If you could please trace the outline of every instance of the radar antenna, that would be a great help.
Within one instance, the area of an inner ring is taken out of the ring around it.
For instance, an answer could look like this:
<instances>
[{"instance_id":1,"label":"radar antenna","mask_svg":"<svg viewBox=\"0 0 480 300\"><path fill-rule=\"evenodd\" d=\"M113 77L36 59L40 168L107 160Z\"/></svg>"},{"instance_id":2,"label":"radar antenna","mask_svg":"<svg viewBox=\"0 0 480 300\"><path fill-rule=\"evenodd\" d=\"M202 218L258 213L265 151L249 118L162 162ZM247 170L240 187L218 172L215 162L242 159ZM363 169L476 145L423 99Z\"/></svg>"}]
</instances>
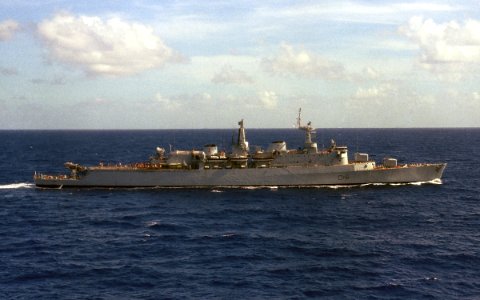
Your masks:
<instances>
[{"instance_id":1,"label":"radar antenna","mask_svg":"<svg viewBox=\"0 0 480 300\"><path fill-rule=\"evenodd\" d=\"M305 144L304 148L310 150L310 149L314 151L315 153L317 150L317 146L315 142L312 142L312 134L316 133L314 128L311 125L311 121L308 122L306 126L302 126L301 121L301 108L299 108L297 120L297 128L305 131Z\"/></svg>"}]
</instances>

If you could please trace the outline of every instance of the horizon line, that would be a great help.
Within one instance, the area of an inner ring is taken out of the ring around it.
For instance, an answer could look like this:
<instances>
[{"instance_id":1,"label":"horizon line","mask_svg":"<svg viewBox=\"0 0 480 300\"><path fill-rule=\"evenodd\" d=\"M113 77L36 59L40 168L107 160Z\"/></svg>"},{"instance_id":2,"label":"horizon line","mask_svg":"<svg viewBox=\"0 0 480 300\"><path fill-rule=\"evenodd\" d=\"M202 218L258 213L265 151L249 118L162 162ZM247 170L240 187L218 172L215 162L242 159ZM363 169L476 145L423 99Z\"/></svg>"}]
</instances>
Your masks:
<instances>
[{"instance_id":1,"label":"horizon line","mask_svg":"<svg viewBox=\"0 0 480 300\"><path fill-rule=\"evenodd\" d=\"M225 130L238 129L237 127L225 128L227 127L220 128L207 127L203 128L10 128L12 129L4 128L0 128L0 131L144 131L167 130ZM326 127L314 128L315 130L328 129L480 129L480 126L451 126L449 127ZM300 128L292 127L253 127L244 129L248 130L297 130Z\"/></svg>"}]
</instances>

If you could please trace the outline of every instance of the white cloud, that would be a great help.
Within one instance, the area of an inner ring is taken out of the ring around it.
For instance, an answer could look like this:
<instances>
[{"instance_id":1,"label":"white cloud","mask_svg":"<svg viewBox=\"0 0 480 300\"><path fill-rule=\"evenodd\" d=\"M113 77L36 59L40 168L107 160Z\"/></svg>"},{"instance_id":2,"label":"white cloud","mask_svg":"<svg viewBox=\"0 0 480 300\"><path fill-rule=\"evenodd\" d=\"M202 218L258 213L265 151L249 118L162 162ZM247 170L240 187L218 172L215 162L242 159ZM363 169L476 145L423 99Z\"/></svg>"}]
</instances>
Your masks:
<instances>
[{"instance_id":1,"label":"white cloud","mask_svg":"<svg viewBox=\"0 0 480 300\"><path fill-rule=\"evenodd\" d=\"M180 109L184 107L190 108L195 107L213 107L215 100L210 93L203 92L205 93L187 94L183 94L173 95L169 97L164 96L160 93L156 93L155 98L155 102L160 104L164 109L172 111ZM193 109L188 109L188 111L197 112L197 110Z\"/></svg>"},{"instance_id":2,"label":"white cloud","mask_svg":"<svg viewBox=\"0 0 480 300\"><path fill-rule=\"evenodd\" d=\"M274 74L285 75L294 74L301 77L310 77L330 80L341 79L345 77L345 70L342 64L326 59L316 54L303 49L296 50L293 46L283 43L281 46L280 53L276 56L272 58L264 58L262 64L265 70Z\"/></svg>"},{"instance_id":3,"label":"white cloud","mask_svg":"<svg viewBox=\"0 0 480 300\"><path fill-rule=\"evenodd\" d=\"M2 22L0 22L0 41L5 41L11 39L16 32L20 29L20 25L16 21L12 20L6 20Z\"/></svg>"},{"instance_id":4,"label":"white cloud","mask_svg":"<svg viewBox=\"0 0 480 300\"><path fill-rule=\"evenodd\" d=\"M396 95L398 91L396 87L390 84L381 84L381 85L369 87L370 88L365 88L359 87L353 97L354 99L371 100L375 100L377 101L382 99L386 99L390 97L394 97Z\"/></svg>"},{"instance_id":5,"label":"white cloud","mask_svg":"<svg viewBox=\"0 0 480 300\"><path fill-rule=\"evenodd\" d=\"M213 84L214 83L231 84L244 84L253 83L253 79L247 75L244 71L240 70L232 69L234 68L230 65L224 65L221 70L217 73L216 73L212 79Z\"/></svg>"},{"instance_id":6,"label":"white cloud","mask_svg":"<svg viewBox=\"0 0 480 300\"><path fill-rule=\"evenodd\" d=\"M164 109L171 110L176 110L181 107L181 104L177 101L171 99L167 97L162 96L159 92L155 96L155 98L156 102L161 104Z\"/></svg>"},{"instance_id":7,"label":"white cloud","mask_svg":"<svg viewBox=\"0 0 480 300\"><path fill-rule=\"evenodd\" d=\"M259 93L259 97L260 101L264 107L264 108L269 109L273 109L277 107L278 102L278 98L275 92L271 91L264 91Z\"/></svg>"},{"instance_id":8,"label":"white cloud","mask_svg":"<svg viewBox=\"0 0 480 300\"><path fill-rule=\"evenodd\" d=\"M38 34L48 47L52 56L62 62L75 65L80 67L90 74L118 76L137 73L148 69L159 68L174 57L173 51L154 33L152 28L139 23L130 23L118 18L111 18L106 20L93 16L75 16L68 13L59 13L51 19L42 21L37 28Z\"/></svg>"},{"instance_id":9,"label":"white cloud","mask_svg":"<svg viewBox=\"0 0 480 300\"><path fill-rule=\"evenodd\" d=\"M353 73L349 75L351 80L355 82L362 82L376 80L380 79L380 78L385 75L379 71L375 68L369 66L362 68L361 72L357 73Z\"/></svg>"},{"instance_id":10,"label":"white cloud","mask_svg":"<svg viewBox=\"0 0 480 300\"><path fill-rule=\"evenodd\" d=\"M362 70L364 75L365 76L370 79L376 79L380 77L380 75L379 71L372 67L366 67Z\"/></svg>"},{"instance_id":11,"label":"white cloud","mask_svg":"<svg viewBox=\"0 0 480 300\"><path fill-rule=\"evenodd\" d=\"M417 44L420 50L420 63L425 68L434 71L453 71L458 72L465 71L465 68L480 63L480 22L476 20L470 19L461 24L456 21L451 21L447 23L437 23L431 19L424 20L422 17L412 17L407 25L403 26L399 29L400 33L404 35Z\"/></svg>"},{"instance_id":12,"label":"white cloud","mask_svg":"<svg viewBox=\"0 0 480 300\"><path fill-rule=\"evenodd\" d=\"M437 94L423 93L417 90L415 86L401 81L392 81L366 87L359 87L356 91L345 103L345 110L344 115L349 117L347 121L356 126L375 127L382 126L391 127L432 126L440 126L445 119L445 112L449 103L442 100L442 93ZM450 97L445 98L454 99Z\"/></svg>"},{"instance_id":13,"label":"white cloud","mask_svg":"<svg viewBox=\"0 0 480 300\"><path fill-rule=\"evenodd\" d=\"M472 95L473 100L476 101L480 101L480 92L473 92Z\"/></svg>"}]
</instances>

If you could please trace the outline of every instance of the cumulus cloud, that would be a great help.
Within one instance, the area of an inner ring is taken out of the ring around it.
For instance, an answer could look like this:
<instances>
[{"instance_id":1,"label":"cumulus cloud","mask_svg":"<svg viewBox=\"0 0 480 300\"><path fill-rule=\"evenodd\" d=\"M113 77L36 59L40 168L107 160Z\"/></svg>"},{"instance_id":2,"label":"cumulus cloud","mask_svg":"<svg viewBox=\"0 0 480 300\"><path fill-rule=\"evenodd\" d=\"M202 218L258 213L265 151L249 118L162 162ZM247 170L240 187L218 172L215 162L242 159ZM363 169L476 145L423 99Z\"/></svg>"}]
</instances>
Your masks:
<instances>
[{"instance_id":1,"label":"cumulus cloud","mask_svg":"<svg viewBox=\"0 0 480 300\"><path fill-rule=\"evenodd\" d=\"M253 79L247 75L244 71L240 70L232 69L234 68L230 65L224 65L221 70L217 73L216 73L212 79L213 84L214 83L227 84L246 84L253 83Z\"/></svg>"},{"instance_id":2,"label":"cumulus cloud","mask_svg":"<svg viewBox=\"0 0 480 300\"><path fill-rule=\"evenodd\" d=\"M283 43L277 56L270 58L264 58L262 61L263 68L268 72L275 74L284 75L293 74L302 77L310 77L330 80L341 79L345 78L345 70L342 64L326 59L316 54L303 49L296 49L291 45Z\"/></svg>"},{"instance_id":3,"label":"cumulus cloud","mask_svg":"<svg viewBox=\"0 0 480 300\"><path fill-rule=\"evenodd\" d=\"M20 25L16 21L12 20L6 20L2 22L0 22L0 41L5 41L11 39L16 32L20 29Z\"/></svg>"},{"instance_id":4,"label":"cumulus cloud","mask_svg":"<svg viewBox=\"0 0 480 300\"><path fill-rule=\"evenodd\" d=\"M348 78L355 82L361 82L378 80L382 77L384 76L382 72L379 71L375 68L368 66L369 67L364 67L361 71L357 73L353 73L348 75Z\"/></svg>"},{"instance_id":5,"label":"cumulus cloud","mask_svg":"<svg viewBox=\"0 0 480 300\"><path fill-rule=\"evenodd\" d=\"M475 101L480 101L480 92L473 92L472 95L472 99Z\"/></svg>"},{"instance_id":6,"label":"cumulus cloud","mask_svg":"<svg viewBox=\"0 0 480 300\"><path fill-rule=\"evenodd\" d=\"M166 62L175 58L173 50L166 46L162 40L155 34L152 28L139 23L131 23L118 18L103 19L93 16L75 16L69 13L63 12L39 23L37 27L37 32L42 41L44 41L49 50L52 57L62 62L80 67L90 74L117 76L128 75L163 66Z\"/></svg>"},{"instance_id":7,"label":"cumulus cloud","mask_svg":"<svg viewBox=\"0 0 480 300\"><path fill-rule=\"evenodd\" d=\"M155 102L161 105L163 109L172 110L177 110L183 107L205 107L203 106L210 107L214 102L213 96L208 93L204 92L204 93L189 94L177 95L173 95L168 97L164 96L160 93L156 93L155 98Z\"/></svg>"},{"instance_id":8,"label":"cumulus cloud","mask_svg":"<svg viewBox=\"0 0 480 300\"><path fill-rule=\"evenodd\" d=\"M380 83L366 87L358 87L356 91L344 102L345 108L345 115L352 119L348 122L353 122L354 126L365 127L379 126L378 125L390 127L429 126L433 124L441 124L443 118L439 118L446 106L438 104L439 95L419 93L415 88L415 86L399 81L388 82Z\"/></svg>"},{"instance_id":9,"label":"cumulus cloud","mask_svg":"<svg viewBox=\"0 0 480 300\"><path fill-rule=\"evenodd\" d=\"M161 105L164 109L171 110L176 110L181 107L180 103L177 101L171 99L162 95L159 93L158 92L155 96L155 101Z\"/></svg>"},{"instance_id":10,"label":"cumulus cloud","mask_svg":"<svg viewBox=\"0 0 480 300\"><path fill-rule=\"evenodd\" d=\"M374 68L372 67L365 67L362 71L363 75L369 79L378 79L380 76L380 72Z\"/></svg>"},{"instance_id":11,"label":"cumulus cloud","mask_svg":"<svg viewBox=\"0 0 480 300\"><path fill-rule=\"evenodd\" d=\"M259 93L259 98L262 105L267 109L273 109L277 107L278 99L278 98L275 92L271 91L264 91Z\"/></svg>"},{"instance_id":12,"label":"cumulus cloud","mask_svg":"<svg viewBox=\"0 0 480 300\"><path fill-rule=\"evenodd\" d=\"M472 19L467 20L462 24L456 21L452 21L445 23L437 23L431 19L424 19L421 17L412 17L407 25L400 27L399 32L418 45L420 52L420 62L423 67L436 71L448 67L450 72L453 69L458 71L467 66L480 63L480 22Z\"/></svg>"},{"instance_id":13,"label":"cumulus cloud","mask_svg":"<svg viewBox=\"0 0 480 300\"><path fill-rule=\"evenodd\" d=\"M369 87L370 88L365 88L359 87L353 97L355 99L362 99L369 100L367 99L375 100L382 99L394 96L398 91L398 89L394 86L390 84L381 84L381 85Z\"/></svg>"}]
</instances>

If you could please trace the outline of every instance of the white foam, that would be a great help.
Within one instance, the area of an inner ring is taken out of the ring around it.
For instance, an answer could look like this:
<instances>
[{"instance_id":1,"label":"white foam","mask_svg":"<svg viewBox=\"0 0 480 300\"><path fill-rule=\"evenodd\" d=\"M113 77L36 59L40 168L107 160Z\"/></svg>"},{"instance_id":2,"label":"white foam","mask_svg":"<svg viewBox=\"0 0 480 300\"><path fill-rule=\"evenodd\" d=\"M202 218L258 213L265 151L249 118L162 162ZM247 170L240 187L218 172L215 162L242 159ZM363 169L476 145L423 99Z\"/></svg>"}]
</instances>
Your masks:
<instances>
[{"instance_id":1,"label":"white foam","mask_svg":"<svg viewBox=\"0 0 480 300\"><path fill-rule=\"evenodd\" d=\"M419 186L424 184L427 182L412 182L408 184L413 185Z\"/></svg>"},{"instance_id":2,"label":"white foam","mask_svg":"<svg viewBox=\"0 0 480 300\"><path fill-rule=\"evenodd\" d=\"M239 188L247 190L249 190L266 189L275 190L273 191L278 190L278 186L243 186Z\"/></svg>"},{"instance_id":3,"label":"white foam","mask_svg":"<svg viewBox=\"0 0 480 300\"><path fill-rule=\"evenodd\" d=\"M316 188L324 188L335 189L339 189L352 188L361 186L363 185L319 185L321 186L316 186Z\"/></svg>"},{"instance_id":4,"label":"white foam","mask_svg":"<svg viewBox=\"0 0 480 300\"><path fill-rule=\"evenodd\" d=\"M437 178L430 181L416 182L412 182L401 184L404 185L413 185L420 186L426 184L431 184L440 185L442 184L442 180Z\"/></svg>"},{"instance_id":5,"label":"white foam","mask_svg":"<svg viewBox=\"0 0 480 300\"><path fill-rule=\"evenodd\" d=\"M250 190L254 190L262 188L263 187L253 186L242 186L241 189Z\"/></svg>"},{"instance_id":6,"label":"white foam","mask_svg":"<svg viewBox=\"0 0 480 300\"><path fill-rule=\"evenodd\" d=\"M146 224L147 227L152 227L160 224L160 222L158 221L152 220L154 221L148 221Z\"/></svg>"},{"instance_id":7,"label":"white foam","mask_svg":"<svg viewBox=\"0 0 480 300\"><path fill-rule=\"evenodd\" d=\"M419 182L397 183L372 183L345 185L321 185L315 186L313 187L319 188L340 189L356 188L360 187L379 186L403 186L412 185L419 186L427 184L434 184L438 185L442 184L442 183L441 179L433 179L435 180Z\"/></svg>"},{"instance_id":8,"label":"white foam","mask_svg":"<svg viewBox=\"0 0 480 300\"><path fill-rule=\"evenodd\" d=\"M227 238L233 237L237 235L234 233L225 233L227 234L222 234L222 237Z\"/></svg>"},{"instance_id":9,"label":"white foam","mask_svg":"<svg viewBox=\"0 0 480 300\"><path fill-rule=\"evenodd\" d=\"M35 184L31 183L14 183L12 184L0 185L0 189L15 189L30 188L34 188L35 186Z\"/></svg>"}]
</instances>

